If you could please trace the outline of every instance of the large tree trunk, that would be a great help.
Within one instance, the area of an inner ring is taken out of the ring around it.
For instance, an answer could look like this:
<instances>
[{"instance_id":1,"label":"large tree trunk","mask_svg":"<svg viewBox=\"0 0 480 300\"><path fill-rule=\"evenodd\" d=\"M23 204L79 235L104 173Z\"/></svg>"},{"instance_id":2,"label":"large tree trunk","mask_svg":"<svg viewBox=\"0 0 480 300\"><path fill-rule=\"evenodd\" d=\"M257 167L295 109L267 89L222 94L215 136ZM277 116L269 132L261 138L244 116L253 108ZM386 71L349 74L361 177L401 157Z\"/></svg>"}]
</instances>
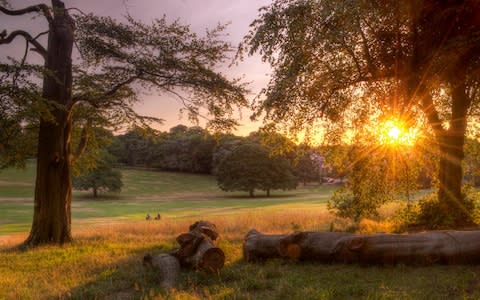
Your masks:
<instances>
[{"instance_id":1,"label":"large tree trunk","mask_svg":"<svg viewBox=\"0 0 480 300\"><path fill-rule=\"evenodd\" d=\"M48 47L48 54L45 66L50 73L44 75L43 88L43 97L53 102L55 106L51 111L53 119L43 118L40 121L36 181L34 204L34 213L33 222L30 234L25 243L28 247L46 243L62 244L71 241L71 168L70 156L71 116L69 110L72 98L72 63L71 59L74 36L74 27L73 22L64 8L64 4L57 0L52 0L54 19L49 28Z\"/></svg>"},{"instance_id":2,"label":"large tree trunk","mask_svg":"<svg viewBox=\"0 0 480 300\"><path fill-rule=\"evenodd\" d=\"M438 197L442 210L442 218L446 219L441 223L450 227L459 227L473 224L471 214L465 206L465 202L463 198L461 189L462 185L463 175L462 162L464 158L464 146L467 122L466 118L468 109L471 101L466 93L466 87L464 81L459 82L455 79L456 84L452 88L452 114L448 130L444 130L437 135L437 139L440 151L439 174L439 188Z\"/></svg>"}]
</instances>

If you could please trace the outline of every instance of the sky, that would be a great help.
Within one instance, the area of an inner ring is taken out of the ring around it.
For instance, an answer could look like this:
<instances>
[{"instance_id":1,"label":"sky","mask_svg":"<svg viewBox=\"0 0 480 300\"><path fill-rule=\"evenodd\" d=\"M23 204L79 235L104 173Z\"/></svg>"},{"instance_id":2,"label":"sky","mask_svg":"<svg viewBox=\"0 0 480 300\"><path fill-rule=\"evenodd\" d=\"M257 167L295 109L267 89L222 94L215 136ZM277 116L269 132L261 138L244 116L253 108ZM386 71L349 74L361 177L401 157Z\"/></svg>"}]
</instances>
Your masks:
<instances>
[{"instance_id":1,"label":"sky","mask_svg":"<svg viewBox=\"0 0 480 300\"><path fill-rule=\"evenodd\" d=\"M206 29L214 27L218 24L228 23L225 39L236 47L243 37L248 32L250 23L257 17L259 8L269 4L272 0L132 0L64 0L67 7L75 7L86 13L94 13L98 15L110 16L121 20L126 13L147 23L156 18L166 16L168 20L178 20L184 24L190 24L191 30L199 34L205 33ZM135 109L139 114L153 116L164 120L164 124L157 129L166 130L178 124L192 125L186 115L181 115L179 111L182 106L174 97L169 95L146 94L141 96L142 102L135 105ZM227 65L221 67L221 71L230 78L243 77L244 82L248 82L251 93L247 96L251 101L268 82L270 71L269 66L261 61L260 56L252 56L235 66L228 68ZM26 15L19 17L6 16L2 14L0 20L0 30L5 29L9 32L16 29L21 29L36 33L40 33L48 28L46 21L39 17L32 19L32 15ZM242 135L257 130L262 122L251 122L249 118L250 113L247 109L237 114L240 125L235 133ZM19 57L23 56L24 42L18 37L16 43L7 47L1 46L0 59L4 59L8 55ZM49 3L49 1L15 0L8 0L13 8L17 9L39 3ZM30 57L34 58L36 54L32 53Z\"/></svg>"}]
</instances>

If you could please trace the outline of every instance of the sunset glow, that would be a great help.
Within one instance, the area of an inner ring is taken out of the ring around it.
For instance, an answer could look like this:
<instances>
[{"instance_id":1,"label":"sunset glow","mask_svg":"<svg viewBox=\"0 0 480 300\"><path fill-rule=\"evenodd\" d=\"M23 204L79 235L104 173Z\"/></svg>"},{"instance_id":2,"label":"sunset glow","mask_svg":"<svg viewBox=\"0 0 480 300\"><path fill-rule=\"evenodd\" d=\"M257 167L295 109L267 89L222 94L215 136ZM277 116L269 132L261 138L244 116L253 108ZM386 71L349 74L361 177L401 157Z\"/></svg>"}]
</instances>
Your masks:
<instances>
[{"instance_id":1,"label":"sunset glow","mask_svg":"<svg viewBox=\"0 0 480 300\"><path fill-rule=\"evenodd\" d=\"M417 135L417 130L413 128L408 128L401 120L395 119L390 119L380 124L378 128L378 136L380 144L387 145L410 145L408 146L414 145Z\"/></svg>"}]
</instances>

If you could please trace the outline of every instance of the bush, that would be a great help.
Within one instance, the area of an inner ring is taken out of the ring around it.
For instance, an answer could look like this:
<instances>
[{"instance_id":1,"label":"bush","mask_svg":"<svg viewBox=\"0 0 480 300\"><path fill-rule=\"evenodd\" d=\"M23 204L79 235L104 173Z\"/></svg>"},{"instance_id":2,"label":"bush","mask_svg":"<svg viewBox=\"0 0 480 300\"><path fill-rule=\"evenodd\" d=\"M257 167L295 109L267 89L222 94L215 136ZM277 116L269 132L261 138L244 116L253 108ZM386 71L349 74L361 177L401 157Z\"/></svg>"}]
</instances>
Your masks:
<instances>
[{"instance_id":1,"label":"bush","mask_svg":"<svg viewBox=\"0 0 480 300\"><path fill-rule=\"evenodd\" d=\"M398 213L397 217L400 221L400 228L404 229L414 227L420 227L424 229L441 229L475 225L480 219L480 192L474 188L466 185L463 190L462 205L465 209L459 212L452 211L439 202L437 193L432 193L420 198L416 204L411 206L407 206ZM462 224L455 223L455 214L460 214L464 215Z\"/></svg>"},{"instance_id":2,"label":"bush","mask_svg":"<svg viewBox=\"0 0 480 300\"><path fill-rule=\"evenodd\" d=\"M367 188L366 185L358 185L352 188L356 190L353 190L349 187L343 187L336 191L334 193L332 197L328 202L327 207L331 211L338 217L351 219L356 223L360 222L363 218L376 218L380 215L377 210L381 205L387 202L387 198L381 193L377 193Z\"/></svg>"}]
</instances>

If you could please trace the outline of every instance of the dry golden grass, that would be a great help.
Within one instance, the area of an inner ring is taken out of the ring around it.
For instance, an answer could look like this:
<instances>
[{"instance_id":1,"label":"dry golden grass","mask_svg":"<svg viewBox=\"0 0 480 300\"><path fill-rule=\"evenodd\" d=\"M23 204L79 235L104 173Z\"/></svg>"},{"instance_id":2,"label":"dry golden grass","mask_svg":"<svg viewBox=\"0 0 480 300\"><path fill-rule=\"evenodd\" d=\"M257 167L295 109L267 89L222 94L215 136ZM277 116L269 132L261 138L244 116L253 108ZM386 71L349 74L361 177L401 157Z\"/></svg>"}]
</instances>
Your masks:
<instances>
[{"instance_id":1,"label":"dry golden grass","mask_svg":"<svg viewBox=\"0 0 480 300\"><path fill-rule=\"evenodd\" d=\"M0 299L73 298L89 298L93 295L100 298L131 298L132 293L140 292L136 285L146 275L140 262L145 252L166 252L176 247L175 239L180 233L188 231L188 227L198 219L187 219L164 218L160 221L131 222L122 224L83 226L81 230L73 231L74 243L63 247L45 246L26 251L19 251L14 248L26 238L26 233L1 237L0 243ZM252 228L268 233L290 232L296 230L326 230L333 218L326 210L310 211L301 209L288 212L274 211L258 211L209 217L208 221L213 222L218 227L221 237L221 246L227 254L227 264L232 264L241 259L241 245L244 235ZM192 293L174 292L175 298L192 298ZM104 282L111 276L115 277L117 282ZM126 285L125 289L118 289L122 284Z\"/></svg>"},{"instance_id":2,"label":"dry golden grass","mask_svg":"<svg viewBox=\"0 0 480 300\"><path fill-rule=\"evenodd\" d=\"M221 216L212 216L207 219L216 224L221 234L220 246L226 254L226 264L218 276L199 272L182 272L176 290L166 291L159 288L155 275L142 267L142 258L145 253L168 252L176 247L175 236L188 230L188 226L198 219L183 219L165 218L160 221L147 221L108 225L83 226L81 230L74 231L75 243L62 247L46 246L26 251L19 251L12 248L22 242L27 234L19 234L0 238L0 299L200 299L279 299L287 296L293 299L339 299L364 298L368 299L465 298L480 297L479 281L480 275L476 267L463 266L416 268L402 266L386 268L373 267L369 268L352 265L329 265L275 261L270 261L264 264L248 264L242 261L242 241L246 232L252 228L268 233L284 233L296 230L328 230L333 222L342 224L325 210L292 209L287 211L253 210L249 213L243 212ZM387 231L387 223L364 220L359 226L359 230L367 232Z\"/></svg>"}]
</instances>

